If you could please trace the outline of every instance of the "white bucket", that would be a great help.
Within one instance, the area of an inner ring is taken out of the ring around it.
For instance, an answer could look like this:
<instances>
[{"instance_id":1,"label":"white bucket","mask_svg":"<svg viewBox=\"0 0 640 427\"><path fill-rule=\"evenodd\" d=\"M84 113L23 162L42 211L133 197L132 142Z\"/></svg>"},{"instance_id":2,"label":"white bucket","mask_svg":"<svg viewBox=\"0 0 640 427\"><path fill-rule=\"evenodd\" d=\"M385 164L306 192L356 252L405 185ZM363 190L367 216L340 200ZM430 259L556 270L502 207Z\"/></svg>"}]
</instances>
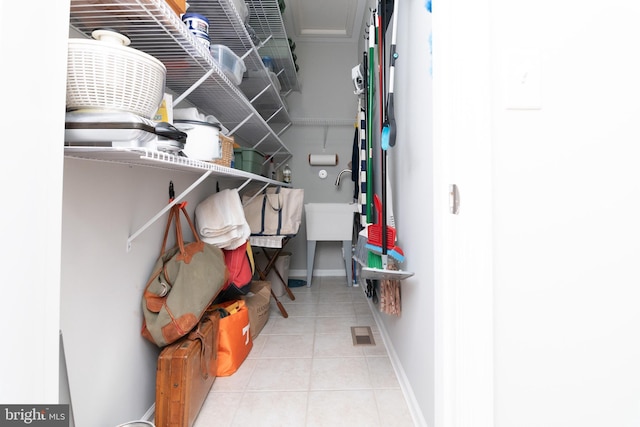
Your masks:
<instances>
[{"instance_id":1,"label":"white bucket","mask_svg":"<svg viewBox=\"0 0 640 427\"><path fill-rule=\"evenodd\" d=\"M220 125L207 122L188 120L174 120L174 125L180 130L187 133L187 139L183 152L187 157L199 160L208 161L218 159L222 157L222 143L219 137Z\"/></svg>"},{"instance_id":2,"label":"white bucket","mask_svg":"<svg viewBox=\"0 0 640 427\"><path fill-rule=\"evenodd\" d=\"M205 36L208 40L209 36L209 22L208 18L201 14L195 13L186 13L182 15L182 20L190 31L195 35L200 37Z\"/></svg>"}]
</instances>

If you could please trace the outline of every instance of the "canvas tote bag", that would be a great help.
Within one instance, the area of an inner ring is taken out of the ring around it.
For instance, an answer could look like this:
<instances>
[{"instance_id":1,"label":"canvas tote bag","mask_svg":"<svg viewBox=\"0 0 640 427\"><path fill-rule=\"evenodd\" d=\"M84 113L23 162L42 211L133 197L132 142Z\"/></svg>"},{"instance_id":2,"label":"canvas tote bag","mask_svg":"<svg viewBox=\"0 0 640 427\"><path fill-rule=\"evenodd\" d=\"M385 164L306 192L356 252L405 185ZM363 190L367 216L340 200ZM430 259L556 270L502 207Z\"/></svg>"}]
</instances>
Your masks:
<instances>
[{"instance_id":1,"label":"canvas tote bag","mask_svg":"<svg viewBox=\"0 0 640 427\"><path fill-rule=\"evenodd\" d=\"M172 206L166 227L160 255L147 282L142 298L143 324L141 333L146 338L160 347L164 347L189 333L198 323L221 289L228 280L228 272L222 250L201 240L186 210L186 201ZM185 217L197 241L186 244L183 240L181 222L181 212ZM176 239L176 247L165 251L169 231L173 222L175 227Z\"/></svg>"},{"instance_id":2,"label":"canvas tote bag","mask_svg":"<svg viewBox=\"0 0 640 427\"><path fill-rule=\"evenodd\" d=\"M260 194L252 198L248 196L243 196L243 208L245 213L245 217L253 235L277 235L292 236L297 234L301 222L304 194L304 190L279 187L268 188Z\"/></svg>"}]
</instances>

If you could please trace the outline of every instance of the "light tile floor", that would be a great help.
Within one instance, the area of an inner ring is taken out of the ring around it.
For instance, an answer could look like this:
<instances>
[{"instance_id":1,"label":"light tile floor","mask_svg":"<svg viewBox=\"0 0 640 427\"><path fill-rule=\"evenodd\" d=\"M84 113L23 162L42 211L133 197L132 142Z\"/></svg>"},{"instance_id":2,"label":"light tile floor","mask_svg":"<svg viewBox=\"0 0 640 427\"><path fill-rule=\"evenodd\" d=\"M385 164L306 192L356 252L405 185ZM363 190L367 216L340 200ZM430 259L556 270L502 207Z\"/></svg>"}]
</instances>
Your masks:
<instances>
[{"instance_id":1,"label":"light tile floor","mask_svg":"<svg viewBox=\"0 0 640 427\"><path fill-rule=\"evenodd\" d=\"M367 301L361 287L347 287L345 277L314 277L312 287L291 288L296 298L293 302L286 294L279 298L290 316L284 319L272 298L270 319L254 342L253 349L237 372L228 377L217 377L193 427L255 426L304 427L340 426L357 427L408 427L414 425L401 389ZM354 346L350 326L371 326L376 345Z\"/></svg>"}]
</instances>

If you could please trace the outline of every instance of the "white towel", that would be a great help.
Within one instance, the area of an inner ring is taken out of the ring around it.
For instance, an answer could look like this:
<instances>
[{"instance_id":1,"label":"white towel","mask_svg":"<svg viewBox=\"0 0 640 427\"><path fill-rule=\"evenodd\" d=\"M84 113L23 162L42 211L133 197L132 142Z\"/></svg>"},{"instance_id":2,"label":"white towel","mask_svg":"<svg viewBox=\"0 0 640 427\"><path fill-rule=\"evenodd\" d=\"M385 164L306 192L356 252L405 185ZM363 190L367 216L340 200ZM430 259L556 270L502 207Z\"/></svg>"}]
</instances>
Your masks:
<instances>
[{"instance_id":1,"label":"white towel","mask_svg":"<svg viewBox=\"0 0 640 427\"><path fill-rule=\"evenodd\" d=\"M238 248L248 240L250 235L250 229L248 225L246 226L235 230L227 234L223 237L213 238L201 238L205 242L216 246L221 249L232 250Z\"/></svg>"},{"instance_id":2,"label":"white towel","mask_svg":"<svg viewBox=\"0 0 640 427\"><path fill-rule=\"evenodd\" d=\"M228 249L230 250L235 249L240 246L245 242L246 242L250 235L250 229L248 225L235 229L228 232L223 235L214 237L202 237L202 240L207 243L214 245L222 249Z\"/></svg>"},{"instance_id":3,"label":"white towel","mask_svg":"<svg viewBox=\"0 0 640 427\"><path fill-rule=\"evenodd\" d=\"M246 230L250 230L245 217L239 194L237 189L226 189L211 195L201 202L195 209L195 214L196 228L202 239L204 241L222 248L231 245L241 245L247 239L249 234Z\"/></svg>"}]
</instances>

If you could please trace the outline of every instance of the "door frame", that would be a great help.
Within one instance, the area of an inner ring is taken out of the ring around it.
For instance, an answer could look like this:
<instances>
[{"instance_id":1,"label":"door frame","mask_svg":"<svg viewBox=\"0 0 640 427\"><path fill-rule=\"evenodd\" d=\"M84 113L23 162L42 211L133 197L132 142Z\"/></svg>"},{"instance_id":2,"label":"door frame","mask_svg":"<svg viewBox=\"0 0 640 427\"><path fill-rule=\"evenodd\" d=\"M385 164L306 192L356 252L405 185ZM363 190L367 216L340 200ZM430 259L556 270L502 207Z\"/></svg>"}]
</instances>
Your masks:
<instances>
[{"instance_id":1,"label":"door frame","mask_svg":"<svg viewBox=\"0 0 640 427\"><path fill-rule=\"evenodd\" d=\"M438 2L433 14L434 132L434 166L435 302L435 426L440 427L492 427L494 423L494 365L492 244L491 77L490 0L462 0L454 2ZM460 212L456 215L450 214L450 184L456 184L460 190Z\"/></svg>"}]
</instances>

